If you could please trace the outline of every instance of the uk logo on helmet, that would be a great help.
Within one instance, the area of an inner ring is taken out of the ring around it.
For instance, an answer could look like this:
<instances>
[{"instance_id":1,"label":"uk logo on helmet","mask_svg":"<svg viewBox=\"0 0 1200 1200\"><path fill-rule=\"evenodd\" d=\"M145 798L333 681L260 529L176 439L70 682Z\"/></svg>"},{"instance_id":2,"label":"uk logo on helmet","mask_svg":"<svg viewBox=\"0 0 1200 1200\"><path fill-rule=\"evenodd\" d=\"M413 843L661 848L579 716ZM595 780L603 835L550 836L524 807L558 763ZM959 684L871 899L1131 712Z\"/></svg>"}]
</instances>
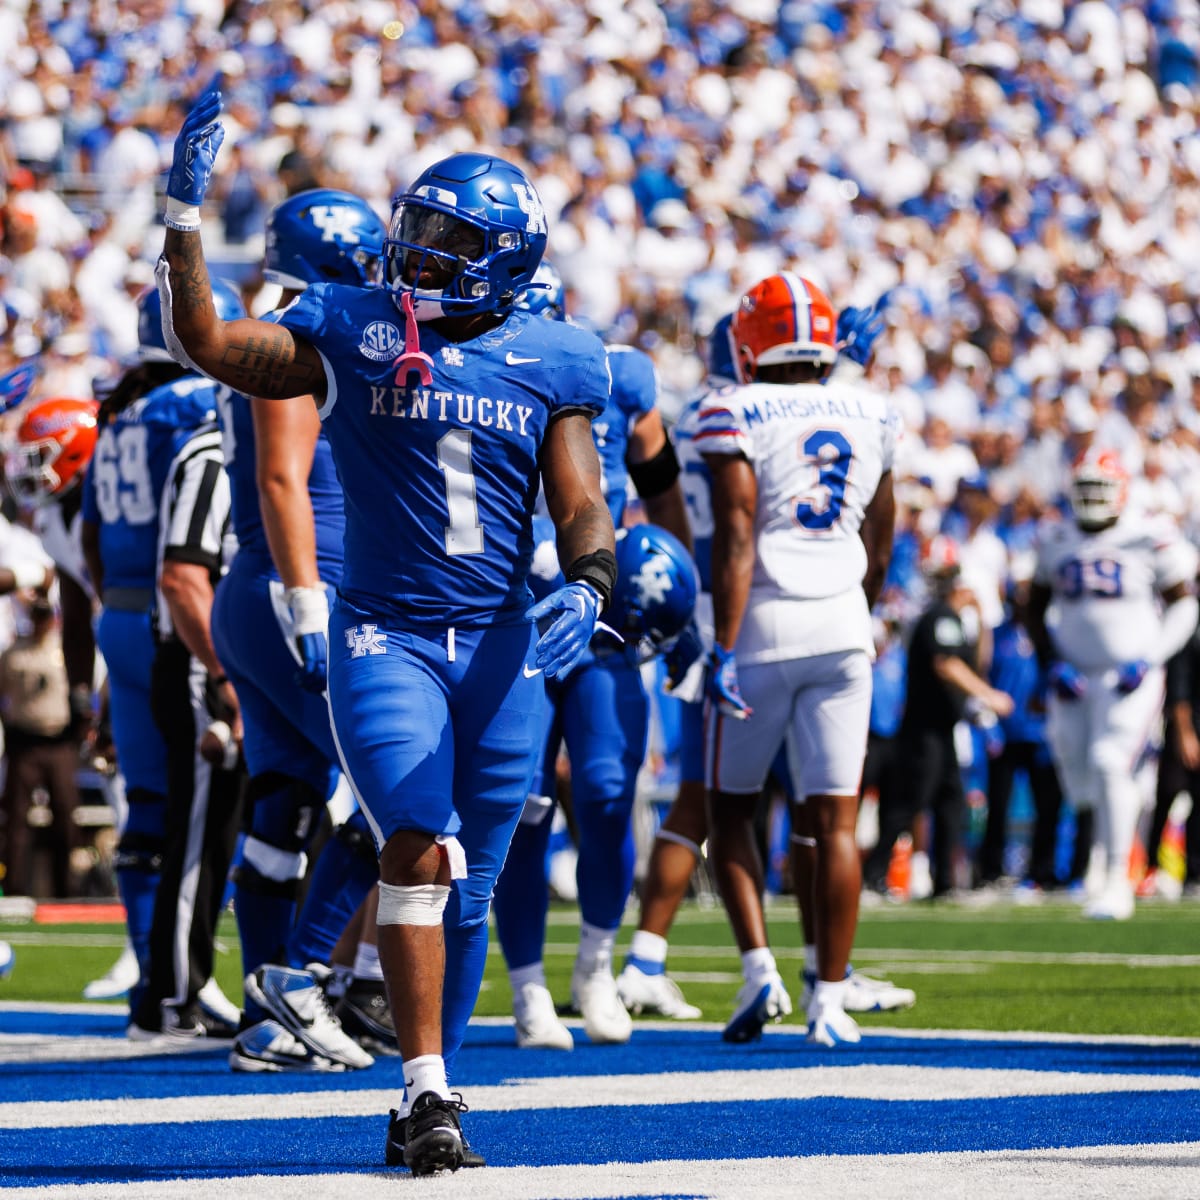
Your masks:
<instances>
[{"instance_id":1,"label":"uk logo on helmet","mask_svg":"<svg viewBox=\"0 0 1200 1200\"><path fill-rule=\"evenodd\" d=\"M664 601L672 588L671 561L666 555L656 554L647 559L631 580L641 605L659 604Z\"/></svg>"},{"instance_id":2,"label":"uk logo on helmet","mask_svg":"<svg viewBox=\"0 0 1200 1200\"><path fill-rule=\"evenodd\" d=\"M323 242L334 242L339 241L358 245L360 240L357 227L361 218L359 213L349 207L319 205L309 209L314 224L321 232Z\"/></svg>"},{"instance_id":3,"label":"uk logo on helmet","mask_svg":"<svg viewBox=\"0 0 1200 1200\"><path fill-rule=\"evenodd\" d=\"M512 187L520 210L527 216L526 232L531 233L543 234L547 233L547 227L544 207L537 193L532 185L513 183Z\"/></svg>"}]
</instances>

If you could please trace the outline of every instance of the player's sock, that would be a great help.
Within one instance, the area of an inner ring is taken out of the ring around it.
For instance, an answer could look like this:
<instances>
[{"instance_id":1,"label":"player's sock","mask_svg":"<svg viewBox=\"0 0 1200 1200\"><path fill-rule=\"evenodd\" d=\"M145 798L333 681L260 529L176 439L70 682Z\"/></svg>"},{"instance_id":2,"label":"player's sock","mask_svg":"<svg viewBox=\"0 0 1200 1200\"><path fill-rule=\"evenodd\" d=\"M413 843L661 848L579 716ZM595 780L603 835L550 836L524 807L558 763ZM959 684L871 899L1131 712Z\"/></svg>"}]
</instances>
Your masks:
<instances>
[{"instance_id":1,"label":"player's sock","mask_svg":"<svg viewBox=\"0 0 1200 1200\"><path fill-rule=\"evenodd\" d=\"M815 944L806 944L804 948L804 962L803 971L806 975L810 974L815 976L818 972L819 968L817 948Z\"/></svg>"},{"instance_id":2,"label":"player's sock","mask_svg":"<svg viewBox=\"0 0 1200 1200\"><path fill-rule=\"evenodd\" d=\"M444 1099L449 1099L449 1091L445 1064L441 1055L427 1054L403 1062L404 1081L408 1105L423 1093L431 1091Z\"/></svg>"},{"instance_id":3,"label":"player's sock","mask_svg":"<svg viewBox=\"0 0 1200 1200\"><path fill-rule=\"evenodd\" d=\"M629 952L625 960L626 965L633 966L646 975L660 975L664 973L668 947L668 941L659 935L647 931L636 930L631 940Z\"/></svg>"},{"instance_id":4,"label":"player's sock","mask_svg":"<svg viewBox=\"0 0 1200 1200\"><path fill-rule=\"evenodd\" d=\"M600 929L583 920L580 927L580 934L576 965L577 972L583 975L589 975L603 966L611 963L617 929Z\"/></svg>"},{"instance_id":5,"label":"player's sock","mask_svg":"<svg viewBox=\"0 0 1200 1200\"><path fill-rule=\"evenodd\" d=\"M383 980L383 974L377 945L361 941L357 944L353 970L354 978L368 980Z\"/></svg>"},{"instance_id":6,"label":"player's sock","mask_svg":"<svg viewBox=\"0 0 1200 1200\"><path fill-rule=\"evenodd\" d=\"M814 989L813 1004L815 1011L820 1012L829 1009L843 1010L847 982L843 979L835 982L831 981L818 980Z\"/></svg>"},{"instance_id":7,"label":"player's sock","mask_svg":"<svg viewBox=\"0 0 1200 1200\"><path fill-rule=\"evenodd\" d=\"M546 984L543 960L538 961L509 971L510 986L515 995L529 982L545 988Z\"/></svg>"},{"instance_id":8,"label":"player's sock","mask_svg":"<svg viewBox=\"0 0 1200 1200\"><path fill-rule=\"evenodd\" d=\"M235 890L235 914L242 951L243 973L247 974L266 963L277 963L283 956L284 946L295 917L295 887L284 893L269 891L270 881L265 881L244 864L239 870Z\"/></svg>"},{"instance_id":9,"label":"player's sock","mask_svg":"<svg viewBox=\"0 0 1200 1200\"><path fill-rule=\"evenodd\" d=\"M778 974L776 962L770 949L766 947L760 947L744 952L741 956L743 974L744 978L748 983L765 981L768 977Z\"/></svg>"}]
</instances>

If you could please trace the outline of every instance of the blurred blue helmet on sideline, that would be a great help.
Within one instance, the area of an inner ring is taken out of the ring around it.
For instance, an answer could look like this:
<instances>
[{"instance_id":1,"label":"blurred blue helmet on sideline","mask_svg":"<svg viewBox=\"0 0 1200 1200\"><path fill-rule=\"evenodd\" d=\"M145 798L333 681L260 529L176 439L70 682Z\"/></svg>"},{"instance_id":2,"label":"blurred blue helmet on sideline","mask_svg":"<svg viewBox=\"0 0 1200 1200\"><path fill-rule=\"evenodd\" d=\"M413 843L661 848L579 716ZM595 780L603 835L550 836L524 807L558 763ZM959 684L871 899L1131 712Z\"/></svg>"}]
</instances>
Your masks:
<instances>
[{"instance_id":1,"label":"blurred blue helmet on sideline","mask_svg":"<svg viewBox=\"0 0 1200 1200\"><path fill-rule=\"evenodd\" d=\"M681 542L664 528L650 524L641 524L619 532L616 544L617 580L606 620L629 642L648 643L654 652L670 646L691 620L699 588L698 575L692 558Z\"/></svg>"}]
</instances>

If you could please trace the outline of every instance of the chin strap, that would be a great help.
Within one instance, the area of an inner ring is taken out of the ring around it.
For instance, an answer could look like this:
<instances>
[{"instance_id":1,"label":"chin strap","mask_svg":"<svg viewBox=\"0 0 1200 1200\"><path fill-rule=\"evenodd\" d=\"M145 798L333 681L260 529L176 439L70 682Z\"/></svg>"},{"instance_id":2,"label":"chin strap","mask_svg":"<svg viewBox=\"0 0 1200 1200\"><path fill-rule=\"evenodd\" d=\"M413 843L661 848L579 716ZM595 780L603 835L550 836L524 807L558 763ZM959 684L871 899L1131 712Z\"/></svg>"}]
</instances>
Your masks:
<instances>
[{"instance_id":1,"label":"chin strap","mask_svg":"<svg viewBox=\"0 0 1200 1200\"><path fill-rule=\"evenodd\" d=\"M396 368L395 382L397 386L406 386L408 374L415 371L419 376L422 384L429 385L432 381L432 373L433 361L430 355L420 350L418 322L415 315L413 297L411 291L405 291L400 298L406 325L405 334L405 351L393 361Z\"/></svg>"}]
</instances>

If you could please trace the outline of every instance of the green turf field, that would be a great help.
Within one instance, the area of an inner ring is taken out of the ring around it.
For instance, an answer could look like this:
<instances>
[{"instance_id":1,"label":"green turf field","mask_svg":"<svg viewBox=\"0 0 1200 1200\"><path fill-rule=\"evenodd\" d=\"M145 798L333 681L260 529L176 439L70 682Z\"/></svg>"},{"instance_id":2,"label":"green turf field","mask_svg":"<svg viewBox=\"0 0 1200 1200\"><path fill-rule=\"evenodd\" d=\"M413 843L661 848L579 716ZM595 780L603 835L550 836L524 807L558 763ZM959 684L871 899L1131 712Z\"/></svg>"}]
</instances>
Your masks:
<instances>
[{"instance_id":1,"label":"green turf field","mask_svg":"<svg viewBox=\"0 0 1200 1200\"><path fill-rule=\"evenodd\" d=\"M1200 1037L1200 902L1140 903L1135 919L1126 923L1085 922L1075 905L1064 901L1023 908L1002 902L986 908L920 903L862 912L854 962L865 973L883 976L917 991L917 1006L906 1012L861 1016L863 1026ZM78 1001L85 982L104 973L122 947L122 930L114 925L0 924L0 938L11 942L18 958L12 977L0 983L0 1000ZM673 931L669 968L690 1001L702 1007L707 1020L724 1021L740 981L739 966L723 911L687 906ZM574 908L556 907L551 915L546 956L548 982L557 999L567 999L578 917ZM798 1000L801 941L791 902L779 900L769 910L772 941L782 974ZM219 931L218 980L231 999L241 999L237 928L227 915ZM494 941L477 1013L488 1017L509 1014L509 986ZM626 923L618 946L627 944L633 923Z\"/></svg>"}]
</instances>

